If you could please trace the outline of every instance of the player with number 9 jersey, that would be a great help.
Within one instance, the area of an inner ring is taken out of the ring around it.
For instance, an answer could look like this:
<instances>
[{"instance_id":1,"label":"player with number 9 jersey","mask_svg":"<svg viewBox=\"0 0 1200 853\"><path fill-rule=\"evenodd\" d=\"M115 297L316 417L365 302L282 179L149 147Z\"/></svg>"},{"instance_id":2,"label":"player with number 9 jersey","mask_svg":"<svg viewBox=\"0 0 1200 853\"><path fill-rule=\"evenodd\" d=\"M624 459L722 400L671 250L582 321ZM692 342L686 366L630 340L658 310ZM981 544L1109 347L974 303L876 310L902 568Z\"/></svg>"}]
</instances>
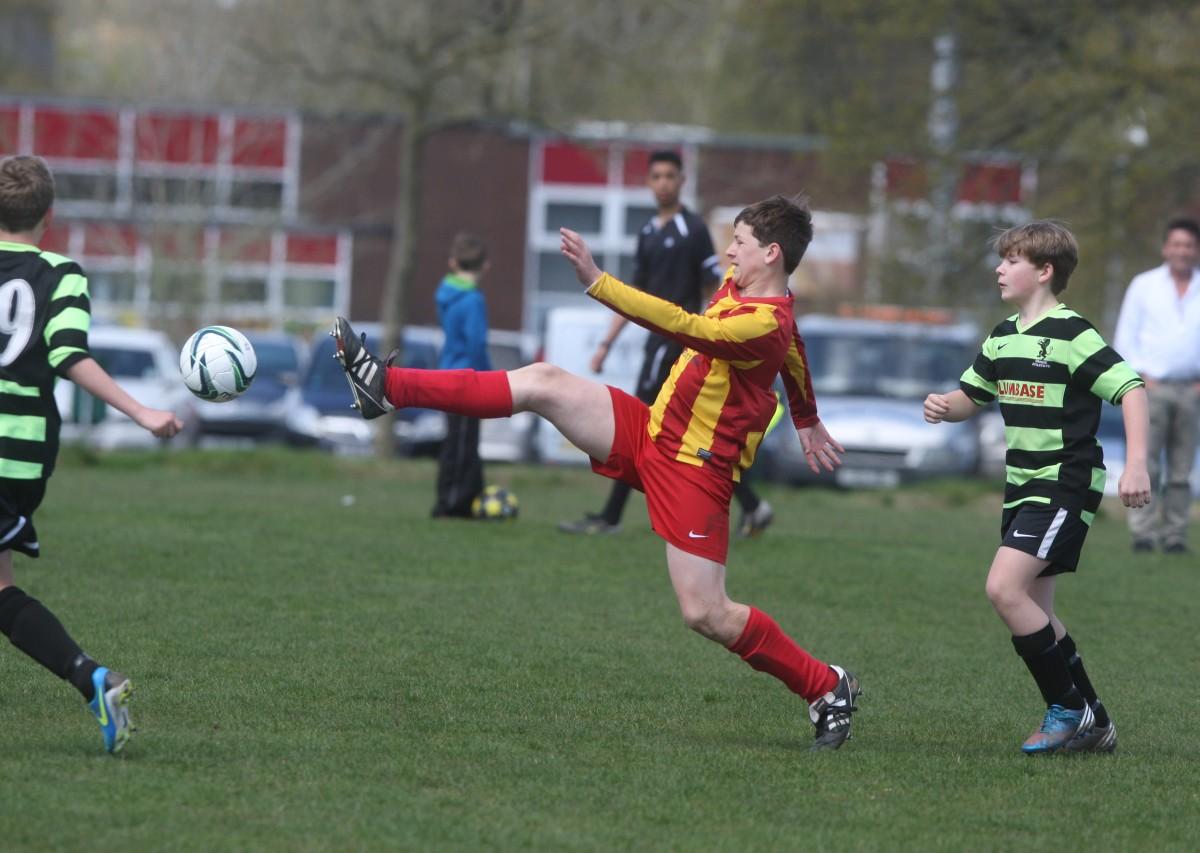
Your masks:
<instances>
[{"instance_id":1,"label":"player with number 9 jersey","mask_svg":"<svg viewBox=\"0 0 1200 853\"><path fill-rule=\"evenodd\" d=\"M55 463L61 421L53 394L56 378L65 377L160 438L170 438L183 427L173 413L145 407L122 389L87 352L90 311L87 283L81 267L67 258L38 248L52 215L55 182L44 162L33 156L15 156L0 161L0 631L20 650L78 689L99 724L107 752L121 750L132 731L127 704L133 688L128 677L101 665L86 655L50 610L15 585L12 551L36 558L41 549L32 517L42 500Z\"/></svg>"}]
</instances>

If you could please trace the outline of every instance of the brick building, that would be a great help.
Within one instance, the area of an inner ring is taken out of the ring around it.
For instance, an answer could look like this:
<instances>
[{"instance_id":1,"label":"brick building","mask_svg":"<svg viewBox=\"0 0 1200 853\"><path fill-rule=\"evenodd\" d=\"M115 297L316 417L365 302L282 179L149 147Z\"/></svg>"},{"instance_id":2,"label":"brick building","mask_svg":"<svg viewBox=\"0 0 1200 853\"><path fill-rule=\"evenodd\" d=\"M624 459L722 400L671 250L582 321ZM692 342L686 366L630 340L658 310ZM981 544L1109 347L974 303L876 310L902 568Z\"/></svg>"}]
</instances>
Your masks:
<instances>
[{"instance_id":1,"label":"brick building","mask_svg":"<svg viewBox=\"0 0 1200 853\"><path fill-rule=\"evenodd\" d=\"M403 123L379 117L317 117L290 111L251 111L59 100L0 95L0 155L32 152L45 158L56 172L59 200L45 247L78 259L89 272L96 316L163 327L177 334L198 322L223 322L250 327L315 329L337 312L362 320L376 318L390 251L392 217L396 202ZM486 284L492 326L538 333L547 309L587 302L558 251L557 228L563 224L585 233L603 267L629 274L638 229L653 212L653 197L643 184L647 152L658 147L676 148L686 164L685 202L709 219L718 251L736 209L773 193L807 191L818 211L818 238L797 275L797 289L856 296L866 274L860 261L874 206L871 175L832 175L821 168L819 146L807 140L727 138L690 127L668 136L667 129L596 125L568 139L514 125L473 124L441 129L427 143L422 179L416 276L406 287L406 322L436 324L433 292L445 268L449 240L460 228L480 233L490 244L492 269ZM1011 169L1004 167L1000 178L1011 182Z\"/></svg>"}]
</instances>

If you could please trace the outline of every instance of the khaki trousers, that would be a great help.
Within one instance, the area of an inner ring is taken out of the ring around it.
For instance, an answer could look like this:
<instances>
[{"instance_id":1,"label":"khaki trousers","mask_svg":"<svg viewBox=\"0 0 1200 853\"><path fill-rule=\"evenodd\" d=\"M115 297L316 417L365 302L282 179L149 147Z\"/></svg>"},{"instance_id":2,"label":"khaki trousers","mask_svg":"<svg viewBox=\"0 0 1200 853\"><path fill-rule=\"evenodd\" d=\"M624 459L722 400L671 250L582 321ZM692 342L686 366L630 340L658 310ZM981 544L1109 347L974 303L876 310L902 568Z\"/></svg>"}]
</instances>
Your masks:
<instances>
[{"instance_id":1,"label":"khaki trousers","mask_svg":"<svg viewBox=\"0 0 1200 853\"><path fill-rule=\"evenodd\" d=\"M1152 501L1147 507L1128 510L1129 528L1135 540L1147 540L1162 546L1185 543L1188 517L1192 501L1190 477L1194 462L1200 425L1200 397L1194 383L1160 382L1147 391L1149 404L1148 468L1152 491Z\"/></svg>"}]
</instances>

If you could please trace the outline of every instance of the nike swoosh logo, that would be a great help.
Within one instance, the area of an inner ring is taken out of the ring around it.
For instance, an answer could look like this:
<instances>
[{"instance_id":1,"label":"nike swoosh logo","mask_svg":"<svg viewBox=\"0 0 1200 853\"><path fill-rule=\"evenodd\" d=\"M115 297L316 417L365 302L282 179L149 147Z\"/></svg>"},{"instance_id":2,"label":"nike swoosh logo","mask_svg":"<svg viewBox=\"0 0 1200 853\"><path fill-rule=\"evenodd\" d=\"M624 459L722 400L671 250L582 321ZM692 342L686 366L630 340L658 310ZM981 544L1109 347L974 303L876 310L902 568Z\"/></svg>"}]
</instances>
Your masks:
<instances>
[{"instance_id":1,"label":"nike swoosh logo","mask_svg":"<svg viewBox=\"0 0 1200 853\"><path fill-rule=\"evenodd\" d=\"M694 539L700 539L709 538L708 535L697 534L689 530L688 537Z\"/></svg>"},{"instance_id":2,"label":"nike swoosh logo","mask_svg":"<svg viewBox=\"0 0 1200 853\"><path fill-rule=\"evenodd\" d=\"M1003 349L1004 348L1009 344L1005 343L1003 344L999 344L997 345L997 349L998 351Z\"/></svg>"},{"instance_id":3,"label":"nike swoosh logo","mask_svg":"<svg viewBox=\"0 0 1200 853\"><path fill-rule=\"evenodd\" d=\"M107 712L107 708L104 695L101 691L97 696L99 711L99 722L101 726L107 726L109 722Z\"/></svg>"},{"instance_id":4,"label":"nike swoosh logo","mask_svg":"<svg viewBox=\"0 0 1200 853\"><path fill-rule=\"evenodd\" d=\"M1016 538L1037 538L1036 534L1024 534L1018 531L1013 531L1013 536Z\"/></svg>"}]
</instances>

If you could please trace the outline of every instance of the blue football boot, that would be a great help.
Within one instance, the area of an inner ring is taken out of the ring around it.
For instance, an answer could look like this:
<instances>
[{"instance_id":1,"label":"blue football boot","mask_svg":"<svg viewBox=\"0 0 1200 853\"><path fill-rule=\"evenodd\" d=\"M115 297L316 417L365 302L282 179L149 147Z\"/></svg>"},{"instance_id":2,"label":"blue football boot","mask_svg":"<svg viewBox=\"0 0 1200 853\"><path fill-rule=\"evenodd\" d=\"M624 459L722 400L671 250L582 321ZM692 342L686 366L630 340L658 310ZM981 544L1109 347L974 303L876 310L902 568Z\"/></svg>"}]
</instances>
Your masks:
<instances>
[{"instance_id":1,"label":"blue football boot","mask_svg":"<svg viewBox=\"0 0 1200 853\"><path fill-rule=\"evenodd\" d=\"M97 667L92 677L96 695L87 705L97 719L102 731L106 752L115 753L122 749L133 730L130 719L127 704L132 694L132 684L126 676L103 667Z\"/></svg>"},{"instance_id":2,"label":"blue football boot","mask_svg":"<svg viewBox=\"0 0 1200 853\"><path fill-rule=\"evenodd\" d=\"M1040 728L1027 739L1021 747L1026 754L1036 754L1051 753L1064 748L1078 735L1085 734L1094 726L1094 716L1090 707L1085 704L1084 709L1072 710L1056 704L1050 706L1047 710Z\"/></svg>"}]
</instances>

